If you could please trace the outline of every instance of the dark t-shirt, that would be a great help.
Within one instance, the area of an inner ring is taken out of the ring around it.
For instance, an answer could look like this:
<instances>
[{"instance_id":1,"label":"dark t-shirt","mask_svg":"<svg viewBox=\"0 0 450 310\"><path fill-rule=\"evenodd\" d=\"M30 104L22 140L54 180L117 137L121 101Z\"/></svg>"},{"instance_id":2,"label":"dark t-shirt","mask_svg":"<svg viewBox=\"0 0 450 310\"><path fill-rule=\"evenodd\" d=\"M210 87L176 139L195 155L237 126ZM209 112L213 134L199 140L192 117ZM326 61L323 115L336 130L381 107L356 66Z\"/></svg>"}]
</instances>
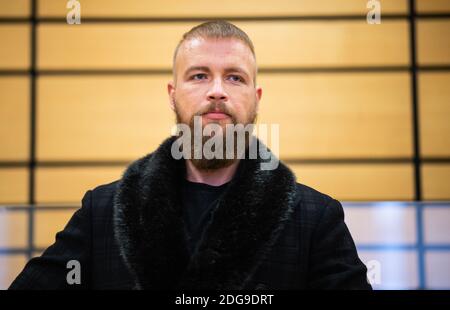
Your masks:
<instances>
[{"instance_id":1,"label":"dark t-shirt","mask_svg":"<svg viewBox=\"0 0 450 310\"><path fill-rule=\"evenodd\" d=\"M184 180L182 188L182 192L183 214L186 225L188 240L188 244L191 254L194 250L196 245L200 240L202 233L210 218L213 210L221 195L227 187L228 183L218 186L213 186L202 183L197 183Z\"/></svg>"}]
</instances>

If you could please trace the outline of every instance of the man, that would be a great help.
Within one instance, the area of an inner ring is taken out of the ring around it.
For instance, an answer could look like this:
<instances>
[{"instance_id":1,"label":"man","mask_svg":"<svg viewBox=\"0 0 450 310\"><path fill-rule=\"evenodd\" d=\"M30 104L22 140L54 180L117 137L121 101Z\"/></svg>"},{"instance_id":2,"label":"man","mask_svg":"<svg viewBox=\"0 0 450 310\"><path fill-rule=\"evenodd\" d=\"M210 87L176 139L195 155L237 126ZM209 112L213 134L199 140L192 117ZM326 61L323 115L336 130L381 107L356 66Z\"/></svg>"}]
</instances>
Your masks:
<instances>
[{"instance_id":1,"label":"man","mask_svg":"<svg viewBox=\"0 0 450 310\"><path fill-rule=\"evenodd\" d=\"M244 138L244 148L234 148L231 157L196 157L194 152L203 151L209 137L202 137L200 143L178 144L180 138L172 137L165 140L156 151L134 162L128 167L120 181L98 187L86 193L80 210L76 212L63 231L57 234L55 243L47 249L41 257L32 259L10 287L14 289L50 288L142 289L371 289L366 279L366 267L358 258L354 243L344 221L343 209L338 201L309 187L297 183L292 172L281 162L272 169L262 169L263 157L249 158L250 146L262 146L261 142ZM252 42L242 30L225 21L211 21L195 27L183 36L174 54L173 79L168 85L170 105L176 115L177 122L194 130L199 120L201 128L214 125L224 129L229 125L252 125L255 121L263 89L256 86L257 66ZM70 279L67 263L74 260L79 262L80 276L75 284ZM213 136L226 143L230 137L217 131ZM187 157L175 158L174 153L178 149ZM192 132L186 137L195 138Z\"/></svg>"}]
</instances>

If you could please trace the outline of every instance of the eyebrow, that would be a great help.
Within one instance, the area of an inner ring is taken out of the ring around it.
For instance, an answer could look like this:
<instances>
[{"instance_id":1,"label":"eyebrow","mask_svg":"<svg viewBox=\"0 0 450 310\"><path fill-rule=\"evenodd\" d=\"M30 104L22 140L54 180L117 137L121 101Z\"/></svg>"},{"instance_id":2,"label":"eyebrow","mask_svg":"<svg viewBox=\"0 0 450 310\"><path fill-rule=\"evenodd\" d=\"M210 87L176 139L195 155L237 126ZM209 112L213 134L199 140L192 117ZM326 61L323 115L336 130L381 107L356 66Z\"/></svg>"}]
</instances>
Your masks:
<instances>
[{"instance_id":1,"label":"eyebrow","mask_svg":"<svg viewBox=\"0 0 450 310\"><path fill-rule=\"evenodd\" d=\"M208 67L204 66L193 66L189 67L185 72L184 75L185 77L189 75L192 71L205 71L210 72L210 69Z\"/></svg>"},{"instance_id":2,"label":"eyebrow","mask_svg":"<svg viewBox=\"0 0 450 310\"><path fill-rule=\"evenodd\" d=\"M211 70L206 66L191 66L185 71L184 75L185 77L189 75L192 71L203 71L210 72ZM238 67L230 67L225 69L225 73L236 72L238 72L244 75L248 78L250 78L249 74L243 69Z\"/></svg>"}]
</instances>

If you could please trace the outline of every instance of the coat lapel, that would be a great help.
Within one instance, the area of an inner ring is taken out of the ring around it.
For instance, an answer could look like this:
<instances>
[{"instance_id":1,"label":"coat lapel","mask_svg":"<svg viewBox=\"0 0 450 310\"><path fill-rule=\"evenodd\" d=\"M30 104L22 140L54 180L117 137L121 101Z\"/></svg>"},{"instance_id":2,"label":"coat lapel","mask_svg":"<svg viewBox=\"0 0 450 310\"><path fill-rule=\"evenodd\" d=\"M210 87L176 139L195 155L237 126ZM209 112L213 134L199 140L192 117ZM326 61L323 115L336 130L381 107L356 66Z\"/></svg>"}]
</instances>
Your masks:
<instances>
[{"instance_id":1,"label":"coat lapel","mask_svg":"<svg viewBox=\"0 0 450 310\"><path fill-rule=\"evenodd\" d=\"M290 170L280 162L276 170L260 170L261 159L242 159L235 176L217 205L198 247L192 255L188 252L180 196L181 182L185 176L184 160L175 160L170 154L173 137L163 142L155 152L144 157L131 164L126 170L116 193L114 203L114 231L122 256L136 282L136 287L141 289L172 288L203 289L242 289L250 281L260 263L269 253L293 210L295 195L295 178Z\"/></svg>"}]
</instances>

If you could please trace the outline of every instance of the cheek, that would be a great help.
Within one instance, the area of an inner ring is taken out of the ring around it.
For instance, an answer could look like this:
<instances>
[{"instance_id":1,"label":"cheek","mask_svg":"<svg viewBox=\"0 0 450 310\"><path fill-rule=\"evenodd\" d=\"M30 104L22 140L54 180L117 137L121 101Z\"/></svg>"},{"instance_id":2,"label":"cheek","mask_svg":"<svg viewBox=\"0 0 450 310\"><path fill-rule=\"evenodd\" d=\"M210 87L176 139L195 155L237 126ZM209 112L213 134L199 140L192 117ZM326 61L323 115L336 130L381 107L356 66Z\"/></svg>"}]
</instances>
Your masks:
<instances>
[{"instance_id":1,"label":"cheek","mask_svg":"<svg viewBox=\"0 0 450 310\"><path fill-rule=\"evenodd\" d=\"M175 98L177 105L177 111L184 114L188 113L189 114L193 107L193 103L194 101L191 95L185 91L178 91L176 95L175 94Z\"/></svg>"},{"instance_id":2,"label":"cheek","mask_svg":"<svg viewBox=\"0 0 450 310\"><path fill-rule=\"evenodd\" d=\"M194 110L199 106L200 106L204 97L204 95L201 89L195 88L196 89L191 88L187 88L185 89L181 89L178 93L176 97L177 101L181 103L183 106L184 110Z\"/></svg>"},{"instance_id":3,"label":"cheek","mask_svg":"<svg viewBox=\"0 0 450 310\"><path fill-rule=\"evenodd\" d=\"M195 97L191 95L191 96L184 97L177 101L177 112L182 122L186 124L190 124L194 116L198 114L205 109L206 105L202 103L206 102L200 97ZM235 113L238 115L241 113Z\"/></svg>"},{"instance_id":4,"label":"cheek","mask_svg":"<svg viewBox=\"0 0 450 310\"><path fill-rule=\"evenodd\" d=\"M244 94L240 94L242 95L236 97L234 101L236 103L235 108L237 113L238 111L238 116L241 118L246 118L250 116L254 111L256 107L255 105L256 103L256 98L254 93L246 93Z\"/></svg>"}]
</instances>

